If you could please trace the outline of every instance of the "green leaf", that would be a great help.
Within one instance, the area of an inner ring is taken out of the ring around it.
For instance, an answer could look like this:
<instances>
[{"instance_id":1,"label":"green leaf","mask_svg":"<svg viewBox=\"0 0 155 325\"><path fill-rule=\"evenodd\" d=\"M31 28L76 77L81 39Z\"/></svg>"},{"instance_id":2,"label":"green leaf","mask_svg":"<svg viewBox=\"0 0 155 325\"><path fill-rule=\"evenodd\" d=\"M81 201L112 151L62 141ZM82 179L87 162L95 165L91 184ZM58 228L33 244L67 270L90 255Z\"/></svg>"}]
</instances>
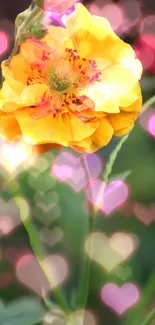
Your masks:
<instances>
[{"instance_id":1,"label":"green leaf","mask_svg":"<svg viewBox=\"0 0 155 325\"><path fill-rule=\"evenodd\" d=\"M71 307L75 309L77 304L77 300L78 294L77 296L77 291L74 287L71 293L71 296L70 301Z\"/></svg>"},{"instance_id":2,"label":"green leaf","mask_svg":"<svg viewBox=\"0 0 155 325\"><path fill-rule=\"evenodd\" d=\"M26 298L21 298L17 300L12 302L4 307L2 310L0 308L0 325L34 325L41 321L45 313L45 311L40 302L37 298L29 297L24 297Z\"/></svg>"},{"instance_id":3,"label":"green leaf","mask_svg":"<svg viewBox=\"0 0 155 325\"><path fill-rule=\"evenodd\" d=\"M128 171L124 171L124 172L113 176L109 178L109 182L116 179L126 180L132 173L132 171L130 170L126 170Z\"/></svg>"},{"instance_id":4,"label":"green leaf","mask_svg":"<svg viewBox=\"0 0 155 325\"><path fill-rule=\"evenodd\" d=\"M45 307L49 310L54 310L58 309L58 306L49 298L44 297L43 299Z\"/></svg>"}]
</instances>

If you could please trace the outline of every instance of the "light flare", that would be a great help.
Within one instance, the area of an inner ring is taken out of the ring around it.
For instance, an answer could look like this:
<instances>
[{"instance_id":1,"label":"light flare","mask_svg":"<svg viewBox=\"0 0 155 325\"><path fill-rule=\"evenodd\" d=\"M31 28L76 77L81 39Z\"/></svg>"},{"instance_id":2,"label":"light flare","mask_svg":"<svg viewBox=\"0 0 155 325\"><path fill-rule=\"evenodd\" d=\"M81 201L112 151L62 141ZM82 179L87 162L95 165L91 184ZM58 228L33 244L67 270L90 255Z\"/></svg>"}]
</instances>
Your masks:
<instances>
[{"instance_id":1,"label":"light flare","mask_svg":"<svg viewBox=\"0 0 155 325\"><path fill-rule=\"evenodd\" d=\"M148 123L148 129L150 134L155 138L155 114L153 114L149 120Z\"/></svg>"},{"instance_id":2,"label":"light flare","mask_svg":"<svg viewBox=\"0 0 155 325\"><path fill-rule=\"evenodd\" d=\"M6 143L5 142L2 146L2 163L10 172L14 172L18 167L20 164L25 162L30 156L26 151L22 145L21 143L12 144Z\"/></svg>"},{"instance_id":3,"label":"light flare","mask_svg":"<svg viewBox=\"0 0 155 325\"><path fill-rule=\"evenodd\" d=\"M2 55L7 51L9 44L8 36L7 35L4 31L0 31L0 55Z\"/></svg>"}]
</instances>

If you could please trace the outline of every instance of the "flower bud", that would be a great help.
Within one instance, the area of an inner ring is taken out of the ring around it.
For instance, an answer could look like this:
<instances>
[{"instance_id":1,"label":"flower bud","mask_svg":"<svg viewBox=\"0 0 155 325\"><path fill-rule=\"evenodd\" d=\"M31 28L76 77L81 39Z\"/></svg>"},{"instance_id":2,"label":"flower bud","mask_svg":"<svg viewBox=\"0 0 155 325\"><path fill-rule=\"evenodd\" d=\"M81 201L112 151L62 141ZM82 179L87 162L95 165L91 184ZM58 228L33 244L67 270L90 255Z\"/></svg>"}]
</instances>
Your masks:
<instances>
[{"instance_id":1,"label":"flower bud","mask_svg":"<svg viewBox=\"0 0 155 325\"><path fill-rule=\"evenodd\" d=\"M30 28L30 34L35 37L39 39L43 38L45 36L46 32L46 27L39 21L35 21Z\"/></svg>"},{"instance_id":2,"label":"flower bud","mask_svg":"<svg viewBox=\"0 0 155 325\"><path fill-rule=\"evenodd\" d=\"M19 43L21 44L25 42L28 37L29 39L30 35L28 32L23 33L25 32L21 33L20 32L18 39L19 37Z\"/></svg>"},{"instance_id":3,"label":"flower bud","mask_svg":"<svg viewBox=\"0 0 155 325\"><path fill-rule=\"evenodd\" d=\"M42 8L44 5L44 0L35 0L36 5Z\"/></svg>"},{"instance_id":4,"label":"flower bud","mask_svg":"<svg viewBox=\"0 0 155 325\"><path fill-rule=\"evenodd\" d=\"M17 29L20 28L24 21L30 13L30 9L29 8L24 11L18 14L16 18L15 23Z\"/></svg>"},{"instance_id":5,"label":"flower bud","mask_svg":"<svg viewBox=\"0 0 155 325\"><path fill-rule=\"evenodd\" d=\"M48 11L54 12L62 15L68 12L68 10L74 6L79 0L35 0L36 5L42 8L43 10Z\"/></svg>"}]
</instances>

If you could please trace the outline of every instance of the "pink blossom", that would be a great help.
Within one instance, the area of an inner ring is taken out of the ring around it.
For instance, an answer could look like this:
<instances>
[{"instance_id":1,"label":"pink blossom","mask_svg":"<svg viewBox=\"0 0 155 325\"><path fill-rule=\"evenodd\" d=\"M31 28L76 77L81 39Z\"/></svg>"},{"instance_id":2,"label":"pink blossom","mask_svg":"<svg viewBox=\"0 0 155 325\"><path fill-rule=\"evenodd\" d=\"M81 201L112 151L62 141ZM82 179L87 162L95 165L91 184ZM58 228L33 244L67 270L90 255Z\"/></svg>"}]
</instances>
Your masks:
<instances>
[{"instance_id":1,"label":"pink blossom","mask_svg":"<svg viewBox=\"0 0 155 325\"><path fill-rule=\"evenodd\" d=\"M61 15L62 15L68 12L68 10L72 8L78 0L46 0L45 3L44 7L45 11L49 11L60 14Z\"/></svg>"},{"instance_id":2,"label":"pink blossom","mask_svg":"<svg viewBox=\"0 0 155 325\"><path fill-rule=\"evenodd\" d=\"M155 74L155 35L151 34L142 34L137 40L135 44L134 49L138 58L139 58L142 63L143 67L145 71L149 71Z\"/></svg>"}]
</instances>

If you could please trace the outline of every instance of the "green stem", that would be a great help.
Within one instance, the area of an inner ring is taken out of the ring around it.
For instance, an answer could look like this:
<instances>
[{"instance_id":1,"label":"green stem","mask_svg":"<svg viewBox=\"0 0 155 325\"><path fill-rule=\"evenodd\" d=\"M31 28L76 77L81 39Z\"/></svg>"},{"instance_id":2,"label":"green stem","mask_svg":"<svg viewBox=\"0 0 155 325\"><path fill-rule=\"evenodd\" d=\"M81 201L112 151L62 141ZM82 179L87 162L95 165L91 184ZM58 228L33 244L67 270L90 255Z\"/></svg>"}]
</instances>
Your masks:
<instances>
[{"instance_id":1,"label":"green stem","mask_svg":"<svg viewBox=\"0 0 155 325\"><path fill-rule=\"evenodd\" d=\"M85 306L87 302L89 287L90 270L91 264L91 260L87 256L85 262L84 266L84 270L83 274L82 281L80 296L80 301L79 303L80 307L85 307ZM119 143L111 154L104 173L103 177L105 182L107 183L110 175L112 171L113 166L116 160L117 156L123 145L125 143L129 136L133 128L132 128L130 132L120 139ZM94 221L96 212L95 208L89 203L88 202L89 214L89 225L88 232L89 234L93 232L95 223ZM154 96L150 99L144 104L142 112L155 102L155 96ZM87 164L86 164L84 159L81 160L81 161L86 174L87 179L89 182L89 172L87 168ZM93 244L90 240L90 248L89 246L90 252L92 249L92 244ZM144 324L145 325L148 323Z\"/></svg>"},{"instance_id":2,"label":"green stem","mask_svg":"<svg viewBox=\"0 0 155 325\"><path fill-rule=\"evenodd\" d=\"M84 308L86 306L88 298L89 289L90 277L91 263L91 259L87 256L85 256L84 267L83 274L81 282L81 287L80 294L79 303L78 307L80 308ZM93 232L94 228L94 217L91 215L89 215L90 220L89 223L89 228L88 233L90 234ZM92 250L92 244L93 244L91 239L90 237L89 251L91 252Z\"/></svg>"},{"instance_id":3,"label":"green stem","mask_svg":"<svg viewBox=\"0 0 155 325\"><path fill-rule=\"evenodd\" d=\"M67 313L69 312L69 309L66 301L59 287L56 287L56 284L52 276L51 271L48 270L48 266L45 262L45 255L44 250L40 241L39 236L37 230L34 225L31 221L31 218L26 214L24 205L22 203L20 199L20 193L17 184L12 178L10 178L9 183L16 203L20 211L20 217L26 230L28 234L31 246L32 249L49 283L51 288L54 292L57 301L62 309L63 310Z\"/></svg>"},{"instance_id":4,"label":"green stem","mask_svg":"<svg viewBox=\"0 0 155 325\"><path fill-rule=\"evenodd\" d=\"M143 292L143 296L140 303L132 314L131 312L129 316L127 319L127 320L126 324L129 325L132 323L132 325L137 325L140 320L141 320L143 311L145 307L155 291L154 287L155 279L155 270L154 270ZM143 108L141 114L153 104L155 103L155 96L152 96L151 98L144 103ZM155 311L154 309L151 313L143 323L142 325L148 325L152 321L152 317L154 317L155 315ZM136 315L138 317L135 317L135 313Z\"/></svg>"},{"instance_id":5,"label":"green stem","mask_svg":"<svg viewBox=\"0 0 155 325\"><path fill-rule=\"evenodd\" d=\"M33 19L41 10L39 7L35 7L33 11L28 15L19 29L17 33L16 38L12 52L8 59L5 62L5 64L8 66L9 65L12 58L17 53L19 45L19 40L20 36L22 33L22 31L26 29L29 24L30 23L31 23Z\"/></svg>"},{"instance_id":6,"label":"green stem","mask_svg":"<svg viewBox=\"0 0 155 325\"><path fill-rule=\"evenodd\" d=\"M90 278L91 260L91 259L86 256L84 264L84 269L81 284L80 296L79 303L79 307L85 307L86 303L87 303L89 287ZM104 181L107 183L112 170L112 168L119 152L121 150L122 146L127 139L131 131L121 139L115 149L110 156L109 160L106 167L104 175ZM88 234L90 234L93 232L95 224L95 216L97 211L93 205L89 202L88 201L89 219ZM85 171L87 182L88 183L90 179L89 174L89 173L85 159L81 158L81 162ZM90 238L89 250L90 252L90 257L92 251L93 243ZM91 197L91 192L90 195Z\"/></svg>"},{"instance_id":7,"label":"green stem","mask_svg":"<svg viewBox=\"0 0 155 325\"><path fill-rule=\"evenodd\" d=\"M88 297L89 289L90 276L91 260L88 256L85 255L84 266L81 283L80 293L79 296L79 303L78 307L84 309L86 305ZM94 206L88 201L89 220L88 225L88 234L90 234L93 232L94 228L95 215L96 213ZM81 159L81 163L85 172L86 177L87 181L87 185L90 180L89 172L85 158L82 157ZM89 250L92 251L92 241L90 240Z\"/></svg>"},{"instance_id":8,"label":"green stem","mask_svg":"<svg viewBox=\"0 0 155 325\"><path fill-rule=\"evenodd\" d=\"M154 270L147 283L144 289L143 290L142 297L140 302L137 306L133 312L131 311L126 321L126 325L138 325L142 321L143 315L143 311L151 298L153 295L155 291L154 282L155 284L155 270Z\"/></svg>"},{"instance_id":9,"label":"green stem","mask_svg":"<svg viewBox=\"0 0 155 325\"><path fill-rule=\"evenodd\" d=\"M104 174L104 181L107 183L112 170L114 164L117 157L117 155L121 149L123 144L125 143L129 136L133 128L132 128L130 132L123 137L122 138L119 142L115 149L110 156L109 160L106 167ZM155 96L153 96L144 104L141 112L140 115L148 108L153 104L155 103Z\"/></svg>"},{"instance_id":10,"label":"green stem","mask_svg":"<svg viewBox=\"0 0 155 325\"><path fill-rule=\"evenodd\" d=\"M130 132L120 139L119 143L118 144L114 150L111 154L108 162L106 166L105 171L103 177L104 180L107 184L110 175L112 171L112 169L118 154L126 140L127 140L131 131Z\"/></svg>"},{"instance_id":11,"label":"green stem","mask_svg":"<svg viewBox=\"0 0 155 325\"><path fill-rule=\"evenodd\" d=\"M153 96L148 100L147 100L145 104L144 103L143 108L141 114L148 108L153 104L155 104L155 96Z\"/></svg>"},{"instance_id":12,"label":"green stem","mask_svg":"<svg viewBox=\"0 0 155 325\"><path fill-rule=\"evenodd\" d=\"M155 320L155 308L154 308L144 321L142 324L143 325L151 325L152 321Z\"/></svg>"}]
</instances>

